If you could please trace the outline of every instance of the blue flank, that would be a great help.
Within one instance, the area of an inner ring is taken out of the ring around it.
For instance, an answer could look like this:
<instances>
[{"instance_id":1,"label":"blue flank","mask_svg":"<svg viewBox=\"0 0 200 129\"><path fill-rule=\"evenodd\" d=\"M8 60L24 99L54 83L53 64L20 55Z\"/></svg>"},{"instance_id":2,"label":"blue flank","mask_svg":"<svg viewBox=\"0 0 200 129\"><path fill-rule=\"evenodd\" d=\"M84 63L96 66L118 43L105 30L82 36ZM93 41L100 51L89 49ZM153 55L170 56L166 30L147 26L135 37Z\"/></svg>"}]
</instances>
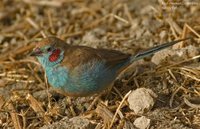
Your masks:
<instances>
[{"instance_id":1,"label":"blue flank","mask_svg":"<svg viewBox=\"0 0 200 129\"><path fill-rule=\"evenodd\" d=\"M78 92L78 94L82 94L80 93L86 94L84 93L90 94L98 92L103 90L107 88L112 82L116 76L116 72L113 70L109 69L106 67L104 62L101 62L94 60L90 62L79 67L76 67L70 75L69 82L70 80L70 86L65 87L66 91L70 91L70 93L73 93ZM76 74L73 74L74 73Z\"/></svg>"}]
</instances>

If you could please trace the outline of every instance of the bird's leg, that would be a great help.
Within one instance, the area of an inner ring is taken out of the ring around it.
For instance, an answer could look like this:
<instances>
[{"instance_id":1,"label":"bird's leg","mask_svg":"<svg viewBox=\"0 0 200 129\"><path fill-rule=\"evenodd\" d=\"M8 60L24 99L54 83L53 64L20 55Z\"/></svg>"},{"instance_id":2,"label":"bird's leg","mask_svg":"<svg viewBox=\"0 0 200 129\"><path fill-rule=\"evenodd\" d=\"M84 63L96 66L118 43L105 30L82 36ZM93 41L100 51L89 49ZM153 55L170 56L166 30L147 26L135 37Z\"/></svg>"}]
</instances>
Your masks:
<instances>
[{"instance_id":1,"label":"bird's leg","mask_svg":"<svg viewBox=\"0 0 200 129\"><path fill-rule=\"evenodd\" d=\"M74 110L73 106L72 97L69 97L66 93L59 89L56 89L51 87L50 90L54 95L55 93L61 95L61 96L65 96L64 101L69 107L70 111L72 115L72 116L76 116L75 110Z\"/></svg>"},{"instance_id":2,"label":"bird's leg","mask_svg":"<svg viewBox=\"0 0 200 129\"><path fill-rule=\"evenodd\" d=\"M90 111L99 99L102 95L102 93L98 94L92 102L90 106L88 107L87 111Z\"/></svg>"},{"instance_id":3,"label":"bird's leg","mask_svg":"<svg viewBox=\"0 0 200 129\"><path fill-rule=\"evenodd\" d=\"M77 115L76 114L73 106L72 99L71 97L67 96L65 98L66 103L69 105L69 108L73 117Z\"/></svg>"},{"instance_id":4,"label":"bird's leg","mask_svg":"<svg viewBox=\"0 0 200 129\"><path fill-rule=\"evenodd\" d=\"M107 87L109 88L104 91L98 94L92 102L90 106L88 107L87 111L90 111L96 103L100 98L101 96L106 94L106 95L111 91L114 84L113 82L109 87Z\"/></svg>"}]
</instances>

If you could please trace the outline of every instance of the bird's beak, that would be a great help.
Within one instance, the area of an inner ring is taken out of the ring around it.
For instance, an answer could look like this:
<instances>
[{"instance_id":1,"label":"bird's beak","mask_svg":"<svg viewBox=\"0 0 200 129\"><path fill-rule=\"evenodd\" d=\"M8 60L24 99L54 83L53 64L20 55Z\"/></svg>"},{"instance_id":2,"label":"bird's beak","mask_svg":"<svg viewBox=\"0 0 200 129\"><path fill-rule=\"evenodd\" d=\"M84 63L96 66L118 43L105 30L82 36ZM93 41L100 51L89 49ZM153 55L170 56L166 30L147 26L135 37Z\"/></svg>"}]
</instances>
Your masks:
<instances>
[{"instance_id":1,"label":"bird's beak","mask_svg":"<svg viewBox=\"0 0 200 129\"><path fill-rule=\"evenodd\" d=\"M30 54L30 56L41 56L42 55L42 51L38 48L36 49L34 49Z\"/></svg>"}]
</instances>

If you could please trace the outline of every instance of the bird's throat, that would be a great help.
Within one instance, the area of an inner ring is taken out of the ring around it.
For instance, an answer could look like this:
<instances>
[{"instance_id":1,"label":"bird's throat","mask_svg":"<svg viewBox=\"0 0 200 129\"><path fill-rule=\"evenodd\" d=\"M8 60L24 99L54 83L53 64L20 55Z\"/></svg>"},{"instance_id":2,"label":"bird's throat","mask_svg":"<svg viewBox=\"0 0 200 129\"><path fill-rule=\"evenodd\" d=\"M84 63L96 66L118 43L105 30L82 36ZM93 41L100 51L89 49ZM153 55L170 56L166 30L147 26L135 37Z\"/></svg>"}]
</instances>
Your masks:
<instances>
[{"instance_id":1,"label":"bird's throat","mask_svg":"<svg viewBox=\"0 0 200 129\"><path fill-rule=\"evenodd\" d=\"M46 74L49 82L54 88L61 88L67 85L68 83L68 70L64 67L62 67L58 65L57 67L49 67L45 69Z\"/></svg>"}]
</instances>

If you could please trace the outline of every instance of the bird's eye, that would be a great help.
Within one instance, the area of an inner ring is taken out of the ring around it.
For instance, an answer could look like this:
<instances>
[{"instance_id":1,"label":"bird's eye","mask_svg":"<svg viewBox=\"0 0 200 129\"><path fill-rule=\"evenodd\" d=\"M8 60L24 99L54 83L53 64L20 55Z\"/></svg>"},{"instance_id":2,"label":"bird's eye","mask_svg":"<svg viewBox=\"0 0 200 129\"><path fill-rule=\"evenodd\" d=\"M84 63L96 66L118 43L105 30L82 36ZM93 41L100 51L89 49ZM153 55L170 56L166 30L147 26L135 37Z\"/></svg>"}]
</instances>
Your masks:
<instances>
[{"instance_id":1,"label":"bird's eye","mask_svg":"<svg viewBox=\"0 0 200 129\"><path fill-rule=\"evenodd\" d=\"M52 51L52 47L49 47L46 49L47 51L48 52Z\"/></svg>"}]
</instances>

